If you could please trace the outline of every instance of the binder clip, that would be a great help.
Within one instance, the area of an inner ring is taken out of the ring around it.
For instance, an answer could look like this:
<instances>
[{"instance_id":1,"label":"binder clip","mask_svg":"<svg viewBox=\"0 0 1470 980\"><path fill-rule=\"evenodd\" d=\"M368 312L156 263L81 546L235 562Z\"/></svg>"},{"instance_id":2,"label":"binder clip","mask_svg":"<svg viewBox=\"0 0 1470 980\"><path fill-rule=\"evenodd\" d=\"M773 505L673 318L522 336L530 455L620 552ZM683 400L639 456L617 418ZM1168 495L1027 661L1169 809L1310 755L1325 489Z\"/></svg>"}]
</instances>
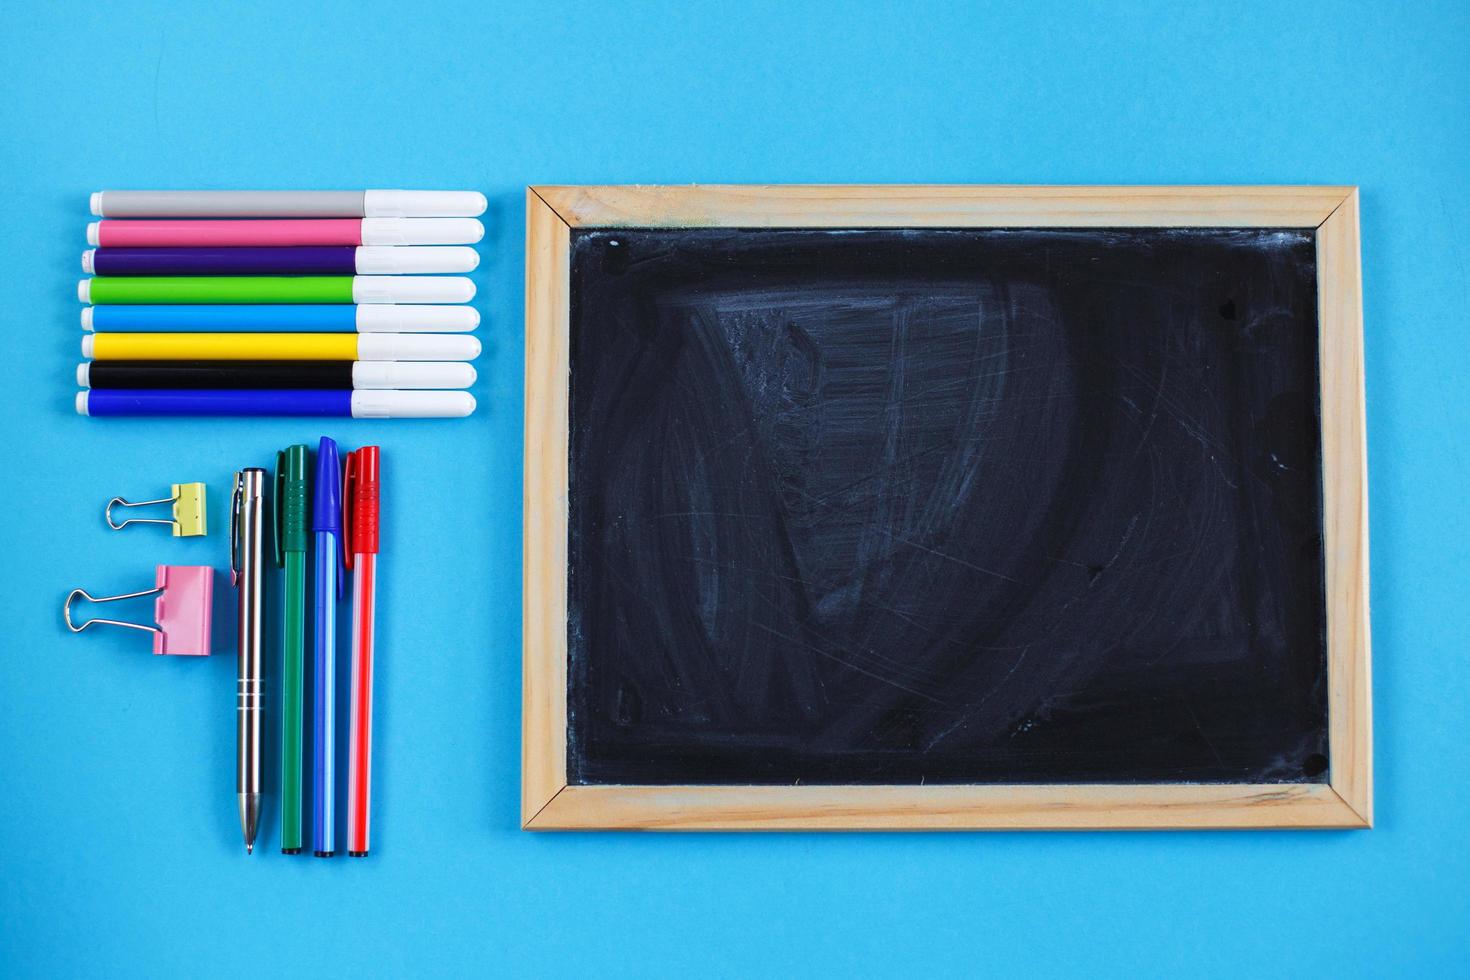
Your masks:
<instances>
[{"instance_id":1,"label":"binder clip","mask_svg":"<svg viewBox=\"0 0 1470 980\"><path fill-rule=\"evenodd\" d=\"M96 598L81 588L69 592L63 610L64 621L70 632L79 633L91 625L105 624L153 633L153 654L161 655L209 656L210 652L210 633L212 609L213 569L208 566L175 566L159 565L156 570L155 588L127 594ZM78 597L97 603L134 599L156 594L154 606L156 626L99 618L74 624L70 614L72 604Z\"/></svg>"},{"instance_id":2,"label":"binder clip","mask_svg":"<svg viewBox=\"0 0 1470 980\"><path fill-rule=\"evenodd\" d=\"M171 484L171 497L133 503L119 497L112 498L107 504L104 514L108 526L116 531L134 523L171 525L174 536L200 536L206 534L205 502L206 498L206 487L203 482L182 484ZM120 523L115 523L110 513L114 507L143 507L166 503L172 503L172 519L127 518Z\"/></svg>"}]
</instances>

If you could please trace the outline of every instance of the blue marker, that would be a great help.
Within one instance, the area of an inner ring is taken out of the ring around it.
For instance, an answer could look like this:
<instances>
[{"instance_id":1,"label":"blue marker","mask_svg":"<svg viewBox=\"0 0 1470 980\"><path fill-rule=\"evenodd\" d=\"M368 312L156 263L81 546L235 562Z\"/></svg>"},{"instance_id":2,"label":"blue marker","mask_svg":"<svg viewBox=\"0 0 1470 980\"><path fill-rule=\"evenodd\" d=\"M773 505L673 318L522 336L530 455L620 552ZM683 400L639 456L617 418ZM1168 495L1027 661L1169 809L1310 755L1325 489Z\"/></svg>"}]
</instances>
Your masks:
<instances>
[{"instance_id":1,"label":"blue marker","mask_svg":"<svg viewBox=\"0 0 1470 980\"><path fill-rule=\"evenodd\" d=\"M474 397L465 391L349 389L124 389L86 389L76 395L76 410L80 415L98 417L155 416L317 416L382 419L433 418L456 418L471 415L477 406ZM87 376L85 368L78 376Z\"/></svg>"},{"instance_id":2,"label":"blue marker","mask_svg":"<svg viewBox=\"0 0 1470 980\"><path fill-rule=\"evenodd\" d=\"M316 459L312 517L315 544L313 653L314 657L313 768L313 841L315 857L330 857L334 854L335 722L335 605L342 596L342 579L339 574L339 565L343 560L340 541L342 515L341 492L342 471L336 444L331 438L322 437Z\"/></svg>"},{"instance_id":3,"label":"blue marker","mask_svg":"<svg viewBox=\"0 0 1470 980\"><path fill-rule=\"evenodd\" d=\"M83 307L81 314L82 328L91 331L116 332L197 332L230 331L269 332L273 331L378 333L465 332L474 330L479 324L479 313L468 305L332 304L208 305L107 305Z\"/></svg>"}]
</instances>

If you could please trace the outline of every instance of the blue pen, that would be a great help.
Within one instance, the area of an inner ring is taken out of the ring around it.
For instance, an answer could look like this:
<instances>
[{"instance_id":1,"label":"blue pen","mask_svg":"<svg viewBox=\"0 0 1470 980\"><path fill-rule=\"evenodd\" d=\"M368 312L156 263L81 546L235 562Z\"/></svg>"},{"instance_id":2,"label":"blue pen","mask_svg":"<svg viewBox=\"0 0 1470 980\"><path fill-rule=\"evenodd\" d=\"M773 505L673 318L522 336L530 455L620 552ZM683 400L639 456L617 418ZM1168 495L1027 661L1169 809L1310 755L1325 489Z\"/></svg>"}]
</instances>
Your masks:
<instances>
[{"instance_id":1,"label":"blue pen","mask_svg":"<svg viewBox=\"0 0 1470 980\"><path fill-rule=\"evenodd\" d=\"M369 304L181 305L107 305L82 307L81 320L84 329L106 332L197 332L230 331L268 332L273 331L324 332L467 332L479 326L479 314L471 305L428 306L399 304Z\"/></svg>"},{"instance_id":2,"label":"blue pen","mask_svg":"<svg viewBox=\"0 0 1470 980\"><path fill-rule=\"evenodd\" d=\"M330 857L334 854L335 720L335 605L343 593L339 565L343 560L340 542L342 516L341 489L342 471L336 444L331 438L322 437L317 454L313 495L312 525L315 545L313 654L314 658L313 767L313 841L315 857Z\"/></svg>"}]
</instances>

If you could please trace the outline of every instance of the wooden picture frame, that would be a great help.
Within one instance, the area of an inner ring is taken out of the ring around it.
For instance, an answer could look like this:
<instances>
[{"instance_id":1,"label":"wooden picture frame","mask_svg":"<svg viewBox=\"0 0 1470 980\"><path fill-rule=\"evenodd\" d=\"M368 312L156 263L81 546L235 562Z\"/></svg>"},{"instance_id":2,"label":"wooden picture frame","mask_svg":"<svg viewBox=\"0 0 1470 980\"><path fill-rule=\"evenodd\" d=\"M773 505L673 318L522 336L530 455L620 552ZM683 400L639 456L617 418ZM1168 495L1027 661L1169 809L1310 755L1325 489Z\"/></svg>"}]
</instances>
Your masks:
<instances>
[{"instance_id":1,"label":"wooden picture frame","mask_svg":"<svg viewBox=\"0 0 1470 980\"><path fill-rule=\"evenodd\" d=\"M527 219L523 618L522 821L523 829L667 829L671 830L1083 828L1364 828L1372 826L1372 778L1366 461L1357 189L1352 187L793 186L542 186L527 188ZM1301 784L664 786L569 785L567 777L567 619L569 312L569 231L579 227L1315 227L1318 271L1330 782Z\"/></svg>"}]
</instances>

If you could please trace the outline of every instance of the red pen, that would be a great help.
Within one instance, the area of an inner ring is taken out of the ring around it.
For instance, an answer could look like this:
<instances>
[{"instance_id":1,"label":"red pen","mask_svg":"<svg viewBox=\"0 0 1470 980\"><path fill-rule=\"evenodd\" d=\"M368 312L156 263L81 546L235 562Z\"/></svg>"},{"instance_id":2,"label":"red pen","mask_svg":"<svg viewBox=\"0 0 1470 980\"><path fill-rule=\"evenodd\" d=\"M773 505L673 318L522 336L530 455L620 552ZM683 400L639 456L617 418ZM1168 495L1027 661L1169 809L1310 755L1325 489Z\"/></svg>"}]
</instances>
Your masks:
<instances>
[{"instance_id":1,"label":"red pen","mask_svg":"<svg viewBox=\"0 0 1470 980\"><path fill-rule=\"evenodd\" d=\"M365 446L346 455L343 492L344 526L344 563L353 573L351 669L348 776L347 847L349 857L364 857L369 849L373 662L374 656L376 568L379 538L379 446Z\"/></svg>"}]
</instances>

